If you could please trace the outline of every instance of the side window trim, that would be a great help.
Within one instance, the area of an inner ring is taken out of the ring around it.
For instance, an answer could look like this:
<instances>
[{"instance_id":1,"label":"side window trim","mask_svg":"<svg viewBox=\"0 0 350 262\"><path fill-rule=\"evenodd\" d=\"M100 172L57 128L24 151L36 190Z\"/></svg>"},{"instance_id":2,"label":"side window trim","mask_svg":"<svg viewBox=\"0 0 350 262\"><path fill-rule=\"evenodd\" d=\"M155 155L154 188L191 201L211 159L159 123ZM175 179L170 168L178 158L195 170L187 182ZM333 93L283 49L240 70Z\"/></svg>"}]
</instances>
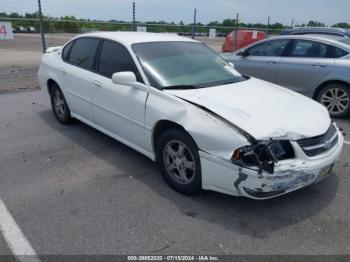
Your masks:
<instances>
[{"instance_id":1,"label":"side window trim","mask_svg":"<svg viewBox=\"0 0 350 262\"><path fill-rule=\"evenodd\" d=\"M99 69L98 71L99 67L100 57L103 44L103 42L106 40L102 39L99 39L99 41L96 52L94 57L93 68L95 73L99 74Z\"/></svg>"},{"instance_id":2,"label":"side window trim","mask_svg":"<svg viewBox=\"0 0 350 262\"><path fill-rule=\"evenodd\" d=\"M288 42L283 52L282 53L281 57L288 57L288 56L290 53L294 45L294 40L292 39L285 39L289 41Z\"/></svg>"},{"instance_id":3,"label":"side window trim","mask_svg":"<svg viewBox=\"0 0 350 262\"><path fill-rule=\"evenodd\" d=\"M333 59L336 57L334 57L332 49L333 49L331 45L327 44L327 46L326 57L324 58L329 59Z\"/></svg>"},{"instance_id":4,"label":"side window trim","mask_svg":"<svg viewBox=\"0 0 350 262\"><path fill-rule=\"evenodd\" d=\"M295 47L297 42L295 39L290 39L290 43L288 45L289 47L286 53L285 52L285 57L291 57L291 54Z\"/></svg>"}]
</instances>

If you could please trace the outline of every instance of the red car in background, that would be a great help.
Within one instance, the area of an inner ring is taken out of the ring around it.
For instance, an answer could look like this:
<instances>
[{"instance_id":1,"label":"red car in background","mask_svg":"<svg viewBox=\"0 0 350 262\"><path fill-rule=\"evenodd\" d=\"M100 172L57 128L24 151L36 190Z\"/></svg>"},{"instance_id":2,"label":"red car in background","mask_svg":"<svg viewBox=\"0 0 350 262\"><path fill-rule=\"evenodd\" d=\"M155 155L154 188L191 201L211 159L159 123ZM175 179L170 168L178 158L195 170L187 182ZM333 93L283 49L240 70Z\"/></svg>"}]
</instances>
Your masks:
<instances>
[{"instance_id":1,"label":"red car in background","mask_svg":"<svg viewBox=\"0 0 350 262\"><path fill-rule=\"evenodd\" d=\"M231 32L226 36L225 41L222 47L222 52L232 52L239 49L256 42L262 40L266 38L266 33L261 31L251 30L238 30L237 35L237 46L235 46L235 35L236 35L235 31Z\"/></svg>"}]
</instances>

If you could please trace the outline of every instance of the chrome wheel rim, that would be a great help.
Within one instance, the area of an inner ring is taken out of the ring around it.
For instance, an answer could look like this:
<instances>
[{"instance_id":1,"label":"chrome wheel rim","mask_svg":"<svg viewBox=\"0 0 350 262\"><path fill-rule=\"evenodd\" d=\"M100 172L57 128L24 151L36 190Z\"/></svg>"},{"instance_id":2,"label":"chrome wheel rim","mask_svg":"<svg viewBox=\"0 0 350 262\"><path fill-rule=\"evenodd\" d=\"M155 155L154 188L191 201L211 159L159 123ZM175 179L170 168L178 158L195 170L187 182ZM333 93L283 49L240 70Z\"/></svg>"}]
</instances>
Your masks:
<instances>
[{"instance_id":1,"label":"chrome wheel rim","mask_svg":"<svg viewBox=\"0 0 350 262\"><path fill-rule=\"evenodd\" d=\"M64 118L66 112L66 108L64 99L62 94L59 90L55 90L53 96L53 103L54 109L56 113L59 118Z\"/></svg>"},{"instance_id":2,"label":"chrome wheel rim","mask_svg":"<svg viewBox=\"0 0 350 262\"><path fill-rule=\"evenodd\" d=\"M347 110L348 106L349 108L350 99L348 95L343 89L339 88L331 88L324 93L321 98L321 102L328 110L331 114L338 114L342 113Z\"/></svg>"},{"instance_id":3,"label":"chrome wheel rim","mask_svg":"<svg viewBox=\"0 0 350 262\"><path fill-rule=\"evenodd\" d=\"M187 184L191 183L195 176L195 163L194 158L191 152L188 148L183 142L176 140L172 140L167 143L164 148L163 153L164 164L167 172L171 177L174 180L178 183L183 184Z\"/></svg>"}]
</instances>

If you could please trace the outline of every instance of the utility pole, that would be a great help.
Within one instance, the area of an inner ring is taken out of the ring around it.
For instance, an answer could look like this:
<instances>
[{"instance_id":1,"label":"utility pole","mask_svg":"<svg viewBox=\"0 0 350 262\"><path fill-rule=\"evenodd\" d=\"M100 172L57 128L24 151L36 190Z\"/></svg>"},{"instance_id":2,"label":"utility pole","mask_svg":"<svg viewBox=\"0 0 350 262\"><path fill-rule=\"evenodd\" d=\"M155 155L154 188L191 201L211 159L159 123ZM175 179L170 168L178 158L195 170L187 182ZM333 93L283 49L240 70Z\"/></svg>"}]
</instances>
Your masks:
<instances>
[{"instance_id":1,"label":"utility pole","mask_svg":"<svg viewBox=\"0 0 350 262\"><path fill-rule=\"evenodd\" d=\"M268 35L269 34L270 20L270 16L268 16L267 30L266 34Z\"/></svg>"},{"instance_id":2,"label":"utility pole","mask_svg":"<svg viewBox=\"0 0 350 262\"><path fill-rule=\"evenodd\" d=\"M195 29L197 14L197 10L195 7L194 12L194 18L192 28L192 39L196 38L195 37Z\"/></svg>"},{"instance_id":3,"label":"utility pole","mask_svg":"<svg viewBox=\"0 0 350 262\"><path fill-rule=\"evenodd\" d=\"M41 0L38 0L39 15L40 31L42 43L43 54L44 53L46 52L46 49L45 34L44 29L43 18L41 4Z\"/></svg>"},{"instance_id":4,"label":"utility pole","mask_svg":"<svg viewBox=\"0 0 350 262\"><path fill-rule=\"evenodd\" d=\"M239 18L239 13L237 13L236 18L234 30L234 49L233 51L237 50L238 46L238 34Z\"/></svg>"},{"instance_id":5,"label":"utility pole","mask_svg":"<svg viewBox=\"0 0 350 262\"><path fill-rule=\"evenodd\" d=\"M136 31L136 5L134 1L133 4L133 31Z\"/></svg>"}]
</instances>

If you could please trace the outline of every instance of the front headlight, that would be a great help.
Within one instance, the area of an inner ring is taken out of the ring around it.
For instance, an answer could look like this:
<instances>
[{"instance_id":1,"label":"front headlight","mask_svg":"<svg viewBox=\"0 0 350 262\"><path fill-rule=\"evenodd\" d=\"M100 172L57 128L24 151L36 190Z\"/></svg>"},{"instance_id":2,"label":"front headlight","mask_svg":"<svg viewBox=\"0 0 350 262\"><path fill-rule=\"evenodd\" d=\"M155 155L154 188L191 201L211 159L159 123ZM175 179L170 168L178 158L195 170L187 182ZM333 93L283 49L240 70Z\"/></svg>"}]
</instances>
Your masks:
<instances>
[{"instance_id":1,"label":"front headlight","mask_svg":"<svg viewBox=\"0 0 350 262\"><path fill-rule=\"evenodd\" d=\"M285 140L266 140L262 141L257 141L254 144L240 148L235 150L232 156L232 161L237 164L250 167L259 167L259 175L264 170L272 174L274 173L274 167L277 162L281 160L293 158L295 157L293 148L289 141Z\"/></svg>"}]
</instances>

